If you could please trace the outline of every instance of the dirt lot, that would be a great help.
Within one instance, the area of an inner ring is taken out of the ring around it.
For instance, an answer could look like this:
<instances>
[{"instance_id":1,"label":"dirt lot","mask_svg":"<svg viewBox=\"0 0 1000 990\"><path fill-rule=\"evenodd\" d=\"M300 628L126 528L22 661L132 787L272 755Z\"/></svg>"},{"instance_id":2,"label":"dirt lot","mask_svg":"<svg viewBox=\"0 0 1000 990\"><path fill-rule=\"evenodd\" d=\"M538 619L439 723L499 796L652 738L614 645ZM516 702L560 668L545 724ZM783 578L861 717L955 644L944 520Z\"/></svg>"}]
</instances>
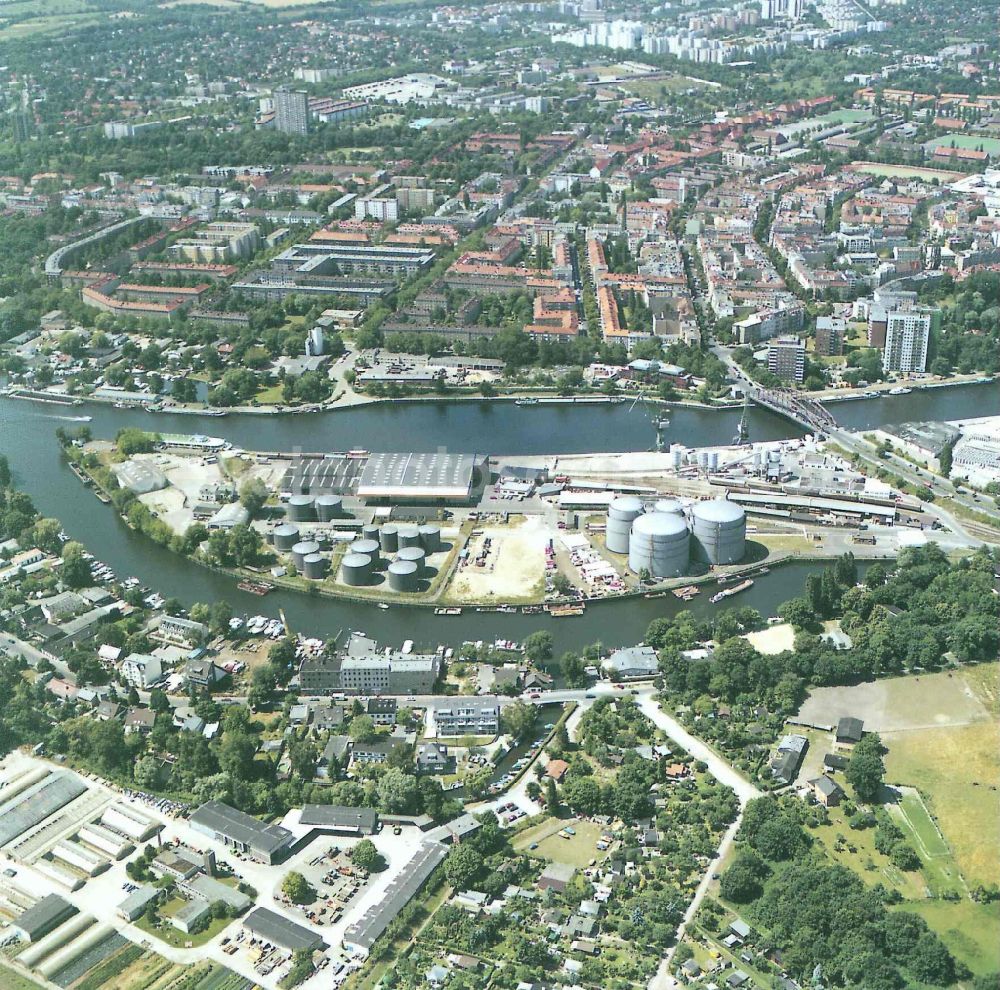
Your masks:
<instances>
[{"instance_id":1,"label":"dirt lot","mask_svg":"<svg viewBox=\"0 0 1000 990\"><path fill-rule=\"evenodd\" d=\"M469 544L468 562L456 571L447 594L450 600L466 602L494 602L499 603L533 601L540 600L544 590L545 546L552 535L535 519L528 519L517 527L488 526L482 527L482 536L474 537ZM473 562L482 549L486 538L491 539L491 549L484 567L477 567Z\"/></svg>"},{"instance_id":2,"label":"dirt lot","mask_svg":"<svg viewBox=\"0 0 1000 990\"><path fill-rule=\"evenodd\" d=\"M761 630L746 634L744 638L760 653L764 655L774 655L794 648L795 633L793 627L787 623L780 623Z\"/></svg>"},{"instance_id":3,"label":"dirt lot","mask_svg":"<svg viewBox=\"0 0 1000 990\"><path fill-rule=\"evenodd\" d=\"M854 716L862 719L867 730L877 731L883 734L915 729L967 725L988 720L989 712L977 693L962 674L941 673L865 683L851 687L818 688L812 692L799 713L800 718L814 724L833 725L842 716Z\"/></svg>"}]
</instances>

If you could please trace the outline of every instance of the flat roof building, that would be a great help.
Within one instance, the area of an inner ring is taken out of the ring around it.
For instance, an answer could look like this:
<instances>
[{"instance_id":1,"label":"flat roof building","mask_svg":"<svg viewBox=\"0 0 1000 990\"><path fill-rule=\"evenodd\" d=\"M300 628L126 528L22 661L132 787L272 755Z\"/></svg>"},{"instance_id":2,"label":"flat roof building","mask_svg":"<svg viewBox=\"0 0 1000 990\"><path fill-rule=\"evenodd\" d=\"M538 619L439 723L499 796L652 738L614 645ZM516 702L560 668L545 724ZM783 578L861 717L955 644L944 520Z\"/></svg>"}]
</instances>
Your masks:
<instances>
[{"instance_id":1,"label":"flat roof building","mask_svg":"<svg viewBox=\"0 0 1000 990\"><path fill-rule=\"evenodd\" d=\"M258 908L247 916L243 923L245 928L258 938L289 952L320 949L325 945L321 937L309 929L302 926L267 908Z\"/></svg>"},{"instance_id":2,"label":"flat roof building","mask_svg":"<svg viewBox=\"0 0 1000 990\"><path fill-rule=\"evenodd\" d=\"M378 814L376 810L367 808L312 804L303 806L299 818L300 824L313 827L321 831L348 834L372 835L378 831Z\"/></svg>"},{"instance_id":3,"label":"flat roof building","mask_svg":"<svg viewBox=\"0 0 1000 990\"><path fill-rule=\"evenodd\" d=\"M28 942L34 942L48 934L76 913L77 909L69 902L57 894L51 894L42 898L23 912L11 925L11 929Z\"/></svg>"},{"instance_id":4,"label":"flat roof building","mask_svg":"<svg viewBox=\"0 0 1000 990\"><path fill-rule=\"evenodd\" d=\"M253 858L266 863L274 863L287 853L293 842L293 833L279 825L266 825L253 817L218 801L209 801L198 808L190 818L190 824L196 830L240 851L247 853Z\"/></svg>"},{"instance_id":5,"label":"flat roof building","mask_svg":"<svg viewBox=\"0 0 1000 990\"><path fill-rule=\"evenodd\" d=\"M466 502L471 499L476 461L474 454L451 454L440 452L416 453L376 453L369 456L358 485L358 496L365 500L416 502Z\"/></svg>"}]
</instances>

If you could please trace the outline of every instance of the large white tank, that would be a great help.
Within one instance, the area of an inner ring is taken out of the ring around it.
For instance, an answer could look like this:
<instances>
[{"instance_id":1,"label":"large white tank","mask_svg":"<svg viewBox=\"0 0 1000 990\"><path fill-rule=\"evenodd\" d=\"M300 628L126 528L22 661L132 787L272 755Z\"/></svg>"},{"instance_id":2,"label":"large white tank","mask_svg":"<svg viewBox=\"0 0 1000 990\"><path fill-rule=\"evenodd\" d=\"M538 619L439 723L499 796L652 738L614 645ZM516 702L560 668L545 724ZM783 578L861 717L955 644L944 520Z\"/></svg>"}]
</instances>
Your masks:
<instances>
[{"instance_id":1,"label":"large white tank","mask_svg":"<svg viewBox=\"0 0 1000 990\"><path fill-rule=\"evenodd\" d=\"M674 577L683 574L688 568L690 534L682 514L653 512L638 517L633 523L629 543L629 567L635 574L647 570L656 578Z\"/></svg>"},{"instance_id":2,"label":"large white tank","mask_svg":"<svg viewBox=\"0 0 1000 990\"><path fill-rule=\"evenodd\" d=\"M619 496L611 501L607 515L606 540L607 549L611 552L624 554L629 552L629 535L633 521L643 513L644 509L642 501L634 496Z\"/></svg>"},{"instance_id":3,"label":"large white tank","mask_svg":"<svg viewBox=\"0 0 1000 990\"><path fill-rule=\"evenodd\" d=\"M736 503L723 499L716 499L695 504L692 513L692 532L693 538L692 555L698 560L712 564L731 564L741 561L745 554L746 518L744 509Z\"/></svg>"},{"instance_id":4,"label":"large white tank","mask_svg":"<svg viewBox=\"0 0 1000 990\"><path fill-rule=\"evenodd\" d=\"M670 498L660 498L652 506L652 512L683 516L684 512L683 504L678 500Z\"/></svg>"}]
</instances>

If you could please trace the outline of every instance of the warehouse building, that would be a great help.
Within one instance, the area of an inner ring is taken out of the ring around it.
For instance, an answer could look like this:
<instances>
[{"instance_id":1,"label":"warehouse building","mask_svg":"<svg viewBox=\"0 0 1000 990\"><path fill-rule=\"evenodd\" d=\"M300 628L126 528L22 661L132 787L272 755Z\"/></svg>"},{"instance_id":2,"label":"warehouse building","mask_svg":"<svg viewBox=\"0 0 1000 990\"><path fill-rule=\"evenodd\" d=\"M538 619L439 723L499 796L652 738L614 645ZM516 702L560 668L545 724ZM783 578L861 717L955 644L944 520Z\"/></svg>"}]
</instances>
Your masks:
<instances>
[{"instance_id":1,"label":"warehouse building","mask_svg":"<svg viewBox=\"0 0 1000 990\"><path fill-rule=\"evenodd\" d=\"M471 502L475 483L481 484L482 471L477 471L477 456L473 454L452 454L441 452L424 452L420 453L378 453L370 455L361 474L358 486L358 496L367 502L402 503L462 504Z\"/></svg>"},{"instance_id":2,"label":"warehouse building","mask_svg":"<svg viewBox=\"0 0 1000 990\"><path fill-rule=\"evenodd\" d=\"M0 846L4 846L41 823L87 791L86 785L76 775L66 772L55 772L47 775L42 779L34 783L0 806Z\"/></svg>"},{"instance_id":3,"label":"warehouse building","mask_svg":"<svg viewBox=\"0 0 1000 990\"><path fill-rule=\"evenodd\" d=\"M379 819L377 811L369 808L351 807L331 805L304 805L299 816L300 825L311 827L320 832L350 835L374 835L379 829Z\"/></svg>"},{"instance_id":4,"label":"warehouse building","mask_svg":"<svg viewBox=\"0 0 1000 990\"><path fill-rule=\"evenodd\" d=\"M198 808L190 818L190 824L196 830L261 862L272 864L281 859L289 850L294 838L290 831L278 825L266 825L255 818L218 801L209 801Z\"/></svg>"},{"instance_id":5,"label":"warehouse building","mask_svg":"<svg viewBox=\"0 0 1000 990\"><path fill-rule=\"evenodd\" d=\"M424 842L419 846L415 855L386 889L381 899L369 907L362 917L348 927L343 937L344 947L351 951L367 957L373 945L418 891L447 854L447 848L439 842Z\"/></svg>"},{"instance_id":6,"label":"warehouse building","mask_svg":"<svg viewBox=\"0 0 1000 990\"><path fill-rule=\"evenodd\" d=\"M244 927L255 937L289 952L303 950L310 951L323 948L325 944L322 938L309 929L302 926L267 908L257 908L245 918Z\"/></svg>"}]
</instances>

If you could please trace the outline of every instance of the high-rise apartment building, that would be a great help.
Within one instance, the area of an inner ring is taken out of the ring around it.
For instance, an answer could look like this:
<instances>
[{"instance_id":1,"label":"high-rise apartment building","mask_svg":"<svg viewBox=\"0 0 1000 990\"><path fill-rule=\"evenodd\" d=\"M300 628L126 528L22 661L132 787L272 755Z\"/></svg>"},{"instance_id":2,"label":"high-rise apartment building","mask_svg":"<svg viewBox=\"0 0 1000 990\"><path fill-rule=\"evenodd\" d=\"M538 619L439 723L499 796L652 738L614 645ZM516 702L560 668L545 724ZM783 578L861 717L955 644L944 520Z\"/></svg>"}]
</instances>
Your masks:
<instances>
[{"instance_id":1,"label":"high-rise apartment building","mask_svg":"<svg viewBox=\"0 0 1000 990\"><path fill-rule=\"evenodd\" d=\"M274 126L277 131L287 134L304 135L308 133L308 97L306 91L286 89L282 87L275 90L273 94L274 112Z\"/></svg>"},{"instance_id":2,"label":"high-rise apartment building","mask_svg":"<svg viewBox=\"0 0 1000 990\"><path fill-rule=\"evenodd\" d=\"M771 340L768 345L768 370L782 381L794 383L800 383L804 380L805 358L805 344L799 337L780 337Z\"/></svg>"},{"instance_id":3,"label":"high-rise apartment building","mask_svg":"<svg viewBox=\"0 0 1000 990\"><path fill-rule=\"evenodd\" d=\"M905 374L925 371L932 316L931 311L912 307L891 311L887 315L885 344L882 361L883 371L888 372L896 372Z\"/></svg>"}]
</instances>

